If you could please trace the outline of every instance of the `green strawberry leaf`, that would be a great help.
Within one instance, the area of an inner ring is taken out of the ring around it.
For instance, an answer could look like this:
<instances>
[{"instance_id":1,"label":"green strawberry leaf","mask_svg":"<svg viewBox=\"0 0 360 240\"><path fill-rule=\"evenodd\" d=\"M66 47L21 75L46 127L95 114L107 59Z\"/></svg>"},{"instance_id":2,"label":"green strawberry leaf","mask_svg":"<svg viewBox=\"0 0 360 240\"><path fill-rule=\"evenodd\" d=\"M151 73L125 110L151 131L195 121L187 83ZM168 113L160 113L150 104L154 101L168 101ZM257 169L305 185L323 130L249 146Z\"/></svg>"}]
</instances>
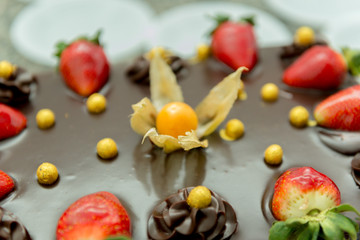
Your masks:
<instances>
[{"instance_id":1,"label":"green strawberry leaf","mask_svg":"<svg viewBox=\"0 0 360 240\"><path fill-rule=\"evenodd\" d=\"M341 204L341 205L334 207L329 210L329 212L332 212L339 213L348 211L356 213L359 217L360 216L360 212L355 208L349 204Z\"/></svg>"},{"instance_id":2,"label":"green strawberry leaf","mask_svg":"<svg viewBox=\"0 0 360 240\"><path fill-rule=\"evenodd\" d=\"M328 220L329 219L344 232L348 233L350 237L352 240L356 240L357 239L358 225L350 219L347 217L337 213L331 212L330 211L327 215Z\"/></svg>"},{"instance_id":3,"label":"green strawberry leaf","mask_svg":"<svg viewBox=\"0 0 360 240\"><path fill-rule=\"evenodd\" d=\"M354 76L360 76L360 51L358 50L352 50L346 47L345 47L341 49L343 50L342 51L347 63L350 73Z\"/></svg>"},{"instance_id":4,"label":"green strawberry leaf","mask_svg":"<svg viewBox=\"0 0 360 240\"><path fill-rule=\"evenodd\" d=\"M323 233L325 237L325 239L334 239L332 240L340 239L338 240L344 239L344 232L337 226L335 222L333 222L330 218L326 218L320 222L320 225Z\"/></svg>"},{"instance_id":5,"label":"green strawberry leaf","mask_svg":"<svg viewBox=\"0 0 360 240\"><path fill-rule=\"evenodd\" d=\"M278 221L274 223L270 229L269 234L269 240L285 240L289 239L292 235L294 231L294 230L287 225L285 221Z\"/></svg>"},{"instance_id":6,"label":"green strawberry leaf","mask_svg":"<svg viewBox=\"0 0 360 240\"><path fill-rule=\"evenodd\" d=\"M307 225L303 228L301 232L299 232L296 239L300 240L307 239L316 240L318 239L319 229L320 231L320 226L318 222L314 221L309 221Z\"/></svg>"},{"instance_id":7,"label":"green strawberry leaf","mask_svg":"<svg viewBox=\"0 0 360 240\"><path fill-rule=\"evenodd\" d=\"M131 240L131 238L123 236L118 236L116 237L111 237L104 239L107 240Z\"/></svg>"},{"instance_id":8,"label":"green strawberry leaf","mask_svg":"<svg viewBox=\"0 0 360 240\"><path fill-rule=\"evenodd\" d=\"M242 17L240 20L240 22L243 22L251 24L253 26L255 26L255 17L254 15L250 15L252 16Z\"/></svg>"}]
</instances>

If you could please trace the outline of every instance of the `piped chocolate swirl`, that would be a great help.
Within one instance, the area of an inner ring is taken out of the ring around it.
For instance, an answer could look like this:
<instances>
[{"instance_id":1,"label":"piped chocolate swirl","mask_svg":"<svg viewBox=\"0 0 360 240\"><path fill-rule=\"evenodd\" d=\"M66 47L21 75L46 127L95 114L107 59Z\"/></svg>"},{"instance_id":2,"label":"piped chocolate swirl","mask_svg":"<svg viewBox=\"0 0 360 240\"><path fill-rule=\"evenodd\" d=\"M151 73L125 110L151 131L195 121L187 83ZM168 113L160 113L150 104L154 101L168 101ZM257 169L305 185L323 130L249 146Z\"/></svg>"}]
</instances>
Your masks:
<instances>
[{"instance_id":1,"label":"piped chocolate swirl","mask_svg":"<svg viewBox=\"0 0 360 240\"><path fill-rule=\"evenodd\" d=\"M0 239L9 240L31 240L31 238L27 230L26 229L19 220L14 214L0 207Z\"/></svg>"},{"instance_id":2,"label":"piped chocolate swirl","mask_svg":"<svg viewBox=\"0 0 360 240\"><path fill-rule=\"evenodd\" d=\"M232 235L236 232L238 226L236 215L231 205L214 192L211 190L211 204L207 207L199 209L197 208L192 208L187 204L186 200L193 187L179 189L178 193L172 195L156 206L153 211L148 222L148 235L149 239L173 239L230 239Z\"/></svg>"}]
</instances>

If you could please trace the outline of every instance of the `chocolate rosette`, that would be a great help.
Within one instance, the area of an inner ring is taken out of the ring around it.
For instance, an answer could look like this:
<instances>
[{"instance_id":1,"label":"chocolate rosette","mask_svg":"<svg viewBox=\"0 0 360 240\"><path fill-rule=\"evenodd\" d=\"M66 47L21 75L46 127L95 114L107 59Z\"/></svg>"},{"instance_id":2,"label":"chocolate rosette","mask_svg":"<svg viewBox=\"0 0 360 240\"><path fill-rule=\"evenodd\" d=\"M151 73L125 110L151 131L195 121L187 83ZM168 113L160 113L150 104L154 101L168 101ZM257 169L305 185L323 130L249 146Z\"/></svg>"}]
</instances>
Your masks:
<instances>
[{"instance_id":1,"label":"chocolate rosette","mask_svg":"<svg viewBox=\"0 0 360 240\"><path fill-rule=\"evenodd\" d=\"M27 230L26 229L16 216L12 213L8 211L1 207L0 208L0 239L9 240L31 240L31 238Z\"/></svg>"},{"instance_id":2,"label":"chocolate rosette","mask_svg":"<svg viewBox=\"0 0 360 240\"><path fill-rule=\"evenodd\" d=\"M35 83L36 79L34 75L22 68L17 67L15 71L11 74L9 78L0 77L0 102L7 104L15 104L22 103L28 101L31 91L31 85Z\"/></svg>"},{"instance_id":3,"label":"chocolate rosette","mask_svg":"<svg viewBox=\"0 0 360 240\"><path fill-rule=\"evenodd\" d=\"M187 187L179 190L177 194L173 194L155 207L148 221L148 235L149 239L157 240L178 239L230 239L232 235L236 232L238 226L236 215L231 205L220 197L219 195L211 191L211 204L204 208L199 209L190 207L187 203L186 200L193 187Z\"/></svg>"}]
</instances>

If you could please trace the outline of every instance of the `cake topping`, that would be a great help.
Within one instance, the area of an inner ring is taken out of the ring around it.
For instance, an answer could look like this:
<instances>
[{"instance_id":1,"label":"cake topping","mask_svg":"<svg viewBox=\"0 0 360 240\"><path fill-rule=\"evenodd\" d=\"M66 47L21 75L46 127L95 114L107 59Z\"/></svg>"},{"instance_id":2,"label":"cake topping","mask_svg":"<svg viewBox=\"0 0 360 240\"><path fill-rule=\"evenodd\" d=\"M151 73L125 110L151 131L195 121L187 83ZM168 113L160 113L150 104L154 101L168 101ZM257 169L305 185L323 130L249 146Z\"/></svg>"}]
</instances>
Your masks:
<instances>
[{"instance_id":1,"label":"cake topping","mask_svg":"<svg viewBox=\"0 0 360 240\"><path fill-rule=\"evenodd\" d=\"M208 207L211 203L211 193L209 189L204 186L197 186L190 191L189 195L186 200L187 204L192 208L197 208L199 209Z\"/></svg>"},{"instance_id":2,"label":"cake topping","mask_svg":"<svg viewBox=\"0 0 360 240\"><path fill-rule=\"evenodd\" d=\"M308 125L309 117L309 113L305 107L301 106L296 106L292 108L289 113L289 120L292 125L298 128L302 128L307 126Z\"/></svg>"},{"instance_id":3,"label":"cake topping","mask_svg":"<svg viewBox=\"0 0 360 240\"><path fill-rule=\"evenodd\" d=\"M36 116L36 120L37 124L40 129L47 129L52 127L55 123L55 115L52 110L48 109L43 109L39 110Z\"/></svg>"},{"instance_id":4,"label":"cake topping","mask_svg":"<svg viewBox=\"0 0 360 240\"><path fill-rule=\"evenodd\" d=\"M273 144L266 148L266 149L264 153L264 158L265 162L271 165L279 165L282 161L283 155L283 151L281 146L277 144Z\"/></svg>"},{"instance_id":5,"label":"cake topping","mask_svg":"<svg viewBox=\"0 0 360 240\"><path fill-rule=\"evenodd\" d=\"M8 106L4 104L0 103L0 120L1 118L0 125L0 140L12 137L18 134L26 127L27 121L26 117L19 111L16 109Z\"/></svg>"},{"instance_id":6,"label":"cake topping","mask_svg":"<svg viewBox=\"0 0 360 240\"><path fill-rule=\"evenodd\" d=\"M14 190L15 184L13 179L7 174L4 171L0 170L0 200L7 196L8 194Z\"/></svg>"},{"instance_id":7,"label":"cake topping","mask_svg":"<svg viewBox=\"0 0 360 240\"><path fill-rule=\"evenodd\" d=\"M356 154L353 159L351 163L352 173L352 175L356 184L360 186L360 152Z\"/></svg>"},{"instance_id":8,"label":"cake topping","mask_svg":"<svg viewBox=\"0 0 360 240\"><path fill-rule=\"evenodd\" d=\"M130 219L126 210L122 205L117 197L112 193L103 191L87 195L79 199L67 208L58 221L56 232L56 240L90 239L99 240L108 239L131 240L131 226Z\"/></svg>"},{"instance_id":9,"label":"cake topping","mask_svg":"<svg viewBox=\"0 0 360 240\"><path fill-rule=\"evenodd\" d=\"M211 195L211 203L207 206L202 208L192 207L188 205L187 200L190 196L191 191L195 188L189 186L188 188L180 189L177 194L174 194L170 196L155 207L148 221L148 237L153 240L162 239L162 240L169 239L229 239L236 231L238 226L236 215L231 205L214 192L209 190ZM200 196L208 195L207 188L200 187Z\"/></svg>"},{"instance_id":10,"label":"cake topping","mask_svg":"<svg viewBox=\"0 0 360 240\"><path fill-rule=\"evenodd\" d=\"M98 93L95 93L91 95L90 96L87 100L86 103L88 111L91 113L97 114L103 112L106 108L107 103L106 99L103 95Z\"/></svg>"},{"instance_id":11,"label":"cake topping","mask_svg":"<svg viewBox=\"0 0 360 240\"><path fill-rule=\"evenodd\" d=\"M39 166L37 170L37 178L39 183L42 184L46 185L50 185L56 182L58 178L58 171L55 165L51 164L51 163L46 162L39 165Z\"/></svg>"},{"instance_id":12,"label":"cake topping","mask_svg":"<svg viewBox=\"0 0 360 240\"><path fill-rule=\"evenodd\" d=\"M344 239L347 235L351 239L356 240L359 227L357 223L349 218L340 213L350 211L355 213L360 216L360 213L350 205L346 204L340 205L341 201L340 192L338 188L330 178L310 167L302 167L300 168L293 168L288 170L282 174L275 184L274 193L272 201L272 212L275 218L280 221L274 223L270 230L269 240L286 239L318 239L318 237L326 239Z\"/></svg>"},{"instance_id":13,"label":"cake topping","mask_svg":"<svg viewBox=\"0 0 360 240\"><path fill-rule=\"evenodd\" d=\"M261 96L264 101L271 102L276 101L278 98L279 93L279 89L276 84L272 83L265 83L261 89Z\"/></svg>"},{"instance_id":14,"label":"cake topping","mask_svg":"<svg viewBox=\"0 0 360 240\"><path fill-rule=\"evenodd\" d=\"M313 44L315 41L315 34L312 28L305 26L303 26L297 29L295 34L294 39L295 44L302 46L307 46Z\"/></svg>"},{"instance_id":15,"label":"cake topping","mask_svg":"<svg viewBox=\"0 0 360 240\"><path fill-rule=\"evenodd\" d=\"M16 67L9 62L7 61L1 61L0 64L0 77L3 78L7 79L10 78L11 75L15 72L16 68Z\"/></svg>"},{"instance_id":16,"label":"cake topping","mask_svg":"<svg viewBox=\"0 0 360 240\"><path fill-rule=\"evenodd\" d=\"M97 143L97 148L96 146L97 152L97 154L103 159L111 159L117 156L118 152L117 146L114 140L110 138L104 138Z\"/></svg>"},{"instance_id":17,"label":"cake topping","mask_svg":"<svg viewBox=\"0 0 360 240\"><path fill-rule=\"evenodd\" d=\"M225 140L232 141L237 139L243 136L244 132L244 125L240 120L236 119L232 119L227 122L225 129L221 129L220 132L220 136Z\"/></svg>"},{"instance_id":18,"label":"cake topping","mask_svg":"<svg viewBox=\"0 0 360 240\"><path fill-rule=\"evenodd\" d=\"M12 213L8 211L1 207L0 208L0 239L11 240L31 240L31 238L27 230L26 229L16 216Z\"/></svg>"}]
</instances>

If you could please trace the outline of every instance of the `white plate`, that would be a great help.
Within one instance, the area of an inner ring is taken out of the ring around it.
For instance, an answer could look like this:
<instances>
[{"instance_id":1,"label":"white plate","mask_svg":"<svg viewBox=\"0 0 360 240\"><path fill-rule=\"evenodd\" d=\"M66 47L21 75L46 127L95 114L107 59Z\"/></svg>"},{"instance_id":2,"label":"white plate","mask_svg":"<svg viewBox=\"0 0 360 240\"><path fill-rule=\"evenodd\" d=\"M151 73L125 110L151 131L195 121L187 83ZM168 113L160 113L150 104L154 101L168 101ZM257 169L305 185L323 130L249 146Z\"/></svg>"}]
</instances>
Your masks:
<instances>
[{"instance_id":1,"label":"white plate","mask_svg":"<svg viewBox=\"0 0 360 240\"><path fill-rule=\"evenodd\" d=\"M132 0L63 0L59 1L34 1L21 11L12 24L10 32L12 42L17 50L26 57L38 63L51 66L55 65L57 61L53 54L55 50L55 44L61 40L70 41L81 35L88 35L92 36L98 29L102 29L102 34L101 39L108 57L112 61L116 61L124 59L135 52L140 50L144 45L145 34L153 14L152 10L142 1Z\"/></svg>"},{"instance_id":2,"label":"white plate","mask_svg":"<svg viewBox=\"0 0 360 240\"><path fill-rule=\"evenodd\" d=\"M263 0L271 9L282 17L294 24L299 26L303 25L307 25L312 27L318 30L322 28L327 21L334 19L340 19L339 15L353 11L359 12L360 8L360 0Z\"/></svg>"},{"instance_id":3,"label":"white plate","mask_svg":"<svg viewBox=\"0 0 360 240\"><path fill-rule=\"evenodd\" d=\"M153 31L150 37L150 47L155 46L162 46L170 49L178 54L185 56L189 56L193 55L198 44L209 42L207 34L216 25L214 20L207 17L221 13L229 15L232 19L237 20L244 16L255 15L256 24L255 29L259 46L265 47L288 44L292 41L292 36L284 25L278 20L265 12L243 4L215 1L202 2L186 4L169 10L160 15L155 21Z\"/></svg>"}]
</instances>

